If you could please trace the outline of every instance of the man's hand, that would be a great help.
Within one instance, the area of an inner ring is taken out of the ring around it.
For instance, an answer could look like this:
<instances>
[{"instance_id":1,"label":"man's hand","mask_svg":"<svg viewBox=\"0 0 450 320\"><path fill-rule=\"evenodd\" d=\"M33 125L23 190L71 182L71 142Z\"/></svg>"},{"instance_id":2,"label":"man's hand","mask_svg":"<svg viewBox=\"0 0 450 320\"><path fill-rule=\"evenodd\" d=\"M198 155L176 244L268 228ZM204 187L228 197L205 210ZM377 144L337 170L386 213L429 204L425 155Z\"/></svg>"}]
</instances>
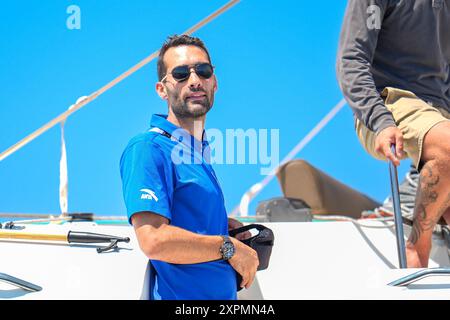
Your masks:
<instances>
[{"instance_id":1,"label":"man's hand","mask_svg":"<svg viewBox=\"0 0 450 320\"><path fill-rule=\"evenodd\" d=\"M385 157L393 162L395 166L400 166L400 160L403 156L403 136L400 130L396 127L388 127L379 132L376 138L375 143L375 148L376 152ZM391 150L391 145L395 143L396 149L396 154L393 154Z\"/></svg>"},{"instance_id":2,"label":"man's hand","mask_svg":"<svg viewBox=\"0 0 450 320\"><path fill-rule=\"evenodd\" d=\"M244 286L247 290L250 287L254 280L259 263L258 255L257 255L256 251L235 238L229 238L233 243L235 247L235 253L233 257L229 261L230 265L242 276L242 281L240 285L243 289Z\"/></svg>"},{"instance_id":3,"label":"man's hand","mask_svg":"<svg viewBox=\"0 0 450 320\"><path fill-rule=\"evenodd\" d=\"M239 228L244 226L241 222L237 220L232 218L228 218L228 231ZM236 235L236 239L241 240L241 241L249 238L252 236L250 232L248 231L241 233Z\"/></svg>"}]
</instances>

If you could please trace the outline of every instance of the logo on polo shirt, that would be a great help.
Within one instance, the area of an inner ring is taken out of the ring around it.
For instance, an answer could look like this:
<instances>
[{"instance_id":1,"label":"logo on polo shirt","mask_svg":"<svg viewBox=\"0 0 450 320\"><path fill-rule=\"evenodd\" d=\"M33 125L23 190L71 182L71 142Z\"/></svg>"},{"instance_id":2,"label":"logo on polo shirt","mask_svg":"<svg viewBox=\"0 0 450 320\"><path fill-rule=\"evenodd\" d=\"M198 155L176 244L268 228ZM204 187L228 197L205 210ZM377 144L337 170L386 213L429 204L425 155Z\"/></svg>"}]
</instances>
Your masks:
<instances>
[{"instance_id":1,"label":"logo on polo shirt","mask_svg":"<svg viewBox=\"0 0 450 320\"><path fill-rule=\"evenodd\" d=\"M158 199L154 192L155 191L153 191L149 189L141 189L140 191L144 193L141 195L141 199L146 199L150 200L155 199L153 200L158 201Z\"/></svg>"}]
</instances>

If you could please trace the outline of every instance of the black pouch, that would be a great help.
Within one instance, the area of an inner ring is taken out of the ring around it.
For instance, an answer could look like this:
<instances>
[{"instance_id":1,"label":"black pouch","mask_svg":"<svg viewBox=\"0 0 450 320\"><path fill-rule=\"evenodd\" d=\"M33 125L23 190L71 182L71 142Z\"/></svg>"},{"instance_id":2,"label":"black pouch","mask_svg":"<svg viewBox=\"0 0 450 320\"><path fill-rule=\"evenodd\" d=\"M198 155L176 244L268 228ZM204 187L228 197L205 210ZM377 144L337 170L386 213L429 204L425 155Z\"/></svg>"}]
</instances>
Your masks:
<instances>
[{"instance_id":1,"label":"black pouch","mask_svg":"<svg viewBox=\"0 0 450 320\"><path fill-rule=\"evenodd\" d=\"M249 238L241 241L245 244L249 246L256 251L258 256L259 262L258 271L267 269L269 264L271 254L274 243L274 235L272 230L262 225L256 224L252 224L235 229L229 231L229 236L234 237L238 234L254 229L258 229L259 233ZM240 283L242 282L242 278L240 274L236 272L237 278L237 290L240 291L241 290Z\"/></svg>"}]
</instances>

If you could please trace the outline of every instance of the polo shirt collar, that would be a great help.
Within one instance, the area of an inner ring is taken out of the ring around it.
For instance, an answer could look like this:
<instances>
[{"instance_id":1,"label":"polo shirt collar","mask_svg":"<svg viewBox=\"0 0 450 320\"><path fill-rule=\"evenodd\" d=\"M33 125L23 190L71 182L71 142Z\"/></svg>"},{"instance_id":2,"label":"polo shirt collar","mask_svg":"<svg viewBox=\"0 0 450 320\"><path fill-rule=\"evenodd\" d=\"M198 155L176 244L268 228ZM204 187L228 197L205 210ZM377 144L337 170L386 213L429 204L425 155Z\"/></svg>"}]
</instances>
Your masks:
<instances>
[{"instance_id":1,"label":"polo shirt collar","mask_svg":"<svg viewBox=\"0 0 450 320\"><path fill-rule=\"evenodd\" d=\"M180 127L179 127L167 120L168 115L160 114L154 114L151 119L150 126L159 128L168 133L175 139L198 152L202 154L203 149L209 145L206 134L205 130L203 130L202 138L203 138L202 142L201 142L190 134L188 131Z\"/></svg>"}]
</instances>

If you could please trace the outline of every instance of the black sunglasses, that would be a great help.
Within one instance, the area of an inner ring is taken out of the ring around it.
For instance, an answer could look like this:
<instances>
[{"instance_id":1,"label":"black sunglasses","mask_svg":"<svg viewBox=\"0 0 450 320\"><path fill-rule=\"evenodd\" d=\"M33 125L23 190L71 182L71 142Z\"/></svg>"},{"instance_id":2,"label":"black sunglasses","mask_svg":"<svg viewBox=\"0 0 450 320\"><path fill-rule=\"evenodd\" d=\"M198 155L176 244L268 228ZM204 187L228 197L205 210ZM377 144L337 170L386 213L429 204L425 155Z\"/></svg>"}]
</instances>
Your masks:
<instances>
[{"instance_id":1,"label":"black sunglasses","mask_svg":"<svg viewBox=\"0 0 450 320\"><path fill-rule=\"evenodd\" d=\"M200 64L190 65L192 66L187 65L183 65L175 67L173 70L161 79L162 83L170 73L174 79L178 82L181 82L187 80L190 76L191 72L191 68L194 68L195 73L199 76L205 79L209 79L213 74L214 67L211 64L207 63L198 63Z\"/></svg>"}]
</instances>

